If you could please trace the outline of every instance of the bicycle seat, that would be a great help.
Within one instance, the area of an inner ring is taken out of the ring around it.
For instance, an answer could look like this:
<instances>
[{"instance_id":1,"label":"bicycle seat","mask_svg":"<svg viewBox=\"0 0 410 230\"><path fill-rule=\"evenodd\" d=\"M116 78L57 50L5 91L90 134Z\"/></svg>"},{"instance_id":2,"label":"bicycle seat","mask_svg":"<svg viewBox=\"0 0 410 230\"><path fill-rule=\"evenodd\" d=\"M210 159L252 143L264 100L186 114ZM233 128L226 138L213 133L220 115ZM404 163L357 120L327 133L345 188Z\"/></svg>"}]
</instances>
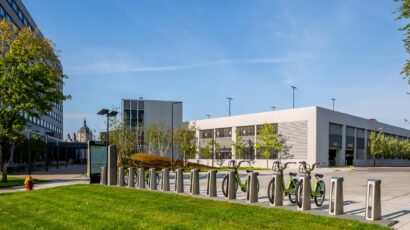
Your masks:
<instances>
[{"instance_id":1,"label":"bicycle seat","mask_svg":"<svg viewBox=\"0 0 410 230\"><path fill-rule=\"evenodd\" d=\"M315 177L322 178L325 176L322 174L315 174Z\"/></svg>"},{"instance_id":2,"label":"bicycle seat","mask_svg":"<svg viewBox=\"0 0 410 230\"><path fill-rule=\"evenodd\" d=\"M290 176L294 176L292 177L297 176L297 173L294 173L290 172L289 175Z\"/></svg>"},{"instance_id":3,"label":"bicycle seat","mask_svg":"<svg viewBox=\"0 0 410 230\"><path fill-rule=\"evenodd\" d=\"M253 172L253 170L246 170L247 173L249 173Z\"/></svg>"}]
</instances>

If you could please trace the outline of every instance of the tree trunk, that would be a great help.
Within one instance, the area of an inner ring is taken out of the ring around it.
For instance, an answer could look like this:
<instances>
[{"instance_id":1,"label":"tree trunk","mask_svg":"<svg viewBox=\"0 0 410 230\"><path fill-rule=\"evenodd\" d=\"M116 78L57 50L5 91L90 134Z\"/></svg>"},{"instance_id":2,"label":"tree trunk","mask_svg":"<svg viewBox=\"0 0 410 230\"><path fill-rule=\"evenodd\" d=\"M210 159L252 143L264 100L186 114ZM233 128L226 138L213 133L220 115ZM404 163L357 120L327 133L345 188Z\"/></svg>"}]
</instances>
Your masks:
<instances>
[{"instance_id":1,"label":"tree trunk","mask_svg":"<svg viewBox=\"0 0 410 230\"><path fill-rule=\"evenodd\" d=\"M7 169L7 163L3 161L2 164L2 170L1 168L2 174L2 182L6 183L7 181L8 183L7 176L7 172L8 174Z\"/></svg>"}]
</instances>

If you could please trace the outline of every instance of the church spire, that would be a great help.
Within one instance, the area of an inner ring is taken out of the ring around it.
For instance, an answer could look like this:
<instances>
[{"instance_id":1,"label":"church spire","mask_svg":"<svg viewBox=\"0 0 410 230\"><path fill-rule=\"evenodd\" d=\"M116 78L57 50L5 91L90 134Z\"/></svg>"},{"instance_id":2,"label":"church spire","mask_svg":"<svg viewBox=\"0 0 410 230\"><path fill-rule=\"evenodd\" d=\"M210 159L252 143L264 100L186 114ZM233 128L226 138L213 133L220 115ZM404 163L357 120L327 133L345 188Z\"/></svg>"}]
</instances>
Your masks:
<instances>
[{"instance_id":1,"label":"church spire","mask_svg":"<svg viewBox=\"0 0 410 230\"><path fill-rule=\"evenodd\" d=\"M83 125L85 128L86 124L86 118L84 118L84 123Z\"/></svg>"}]
</instances>

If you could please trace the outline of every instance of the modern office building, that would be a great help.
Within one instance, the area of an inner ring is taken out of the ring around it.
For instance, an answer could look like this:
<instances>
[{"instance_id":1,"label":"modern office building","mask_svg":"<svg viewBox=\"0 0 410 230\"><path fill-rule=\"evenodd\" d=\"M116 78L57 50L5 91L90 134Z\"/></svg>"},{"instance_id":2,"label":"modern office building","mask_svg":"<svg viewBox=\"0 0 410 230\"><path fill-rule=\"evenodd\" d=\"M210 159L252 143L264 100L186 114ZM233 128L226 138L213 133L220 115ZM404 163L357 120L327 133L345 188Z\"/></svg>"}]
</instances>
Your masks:
<instances>
[{"instance_id":1,"label":"modern office building","mask_svg":"<svg viewBox=\"0 0 410 230\"><path fill-rule=\"evenodd\" d=\"M144 135L148 127L152 124L160 124L165 126L166 128L171 129L175 128L179 126L183 123L183 113L182 115L183 106L182 102L176 101L162 101L156 100L134 99L123 99L121 104L122 118L125 125L134 130L141 129L142 143L144 143Z\"/></svg>"},{"instance_id":2,"label":"modern office building","mask_svg":"<svg viewBox=\"0 0 410 230\"><path fill-rule=\"evenodd\" d=\"M220 145L220 152L214 152L214 159L235 159L235 154L232 148L232 144L236 138L236 134L240 135L248 144L249 150L246 158L254 160L257 167L266 167L266 159L256 151L255 144L257 139L256 134L263 124L272 124L275 131L288 139L287 143L290 147L290 154L294 157L289 161L298 161L305 160L310 163L321 162L323 166L343 166L347 165L362 166L372 166L374 161L368 154L368 144L369 136L372 131L382 132L386 135L400 139L410 139L410 134L409 130L378 122L374 119L368 119L318 107L301 108L275 111L209 119L193 121L191 123L197 126L198 146L205 147L214 141ZM392 159L379 159L377 165L390 166L410 166L410 160ZM209 164L209 159L199 159L200 163ZM273 153L271 159L278 157Z\"/></svg>"},{"instance_id":3,"label":"modern office building","mask_svg":"<svg viewBox=\"0 0 410 230\"><path fill-rule=\"evenodd\" d=\"M26 130L33 131L39 133L43 135L46 134L49 136L62 140L63 136L63 104L56 104L53 108L47 115L42 117L39 119L31 117L26 116L28 123ZM38 28L35 22L25 7L21 0L0 0L0 19L3 20L4 19L13 24L18 28L22 28L27 27L32 31Z\"/></svg>"}]
</instances>

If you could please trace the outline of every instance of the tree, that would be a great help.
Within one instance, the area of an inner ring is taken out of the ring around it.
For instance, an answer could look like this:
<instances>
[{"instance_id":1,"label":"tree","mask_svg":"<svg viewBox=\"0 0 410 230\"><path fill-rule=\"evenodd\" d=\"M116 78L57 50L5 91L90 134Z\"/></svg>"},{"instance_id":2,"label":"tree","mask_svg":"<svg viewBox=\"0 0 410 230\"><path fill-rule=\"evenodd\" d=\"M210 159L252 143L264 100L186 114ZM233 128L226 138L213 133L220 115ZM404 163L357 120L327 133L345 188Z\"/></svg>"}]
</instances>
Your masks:
<instances>
[{"instance_id":1,"label":"tree","mask_svg":"<svg viewBox=\"0 0 410 230\"><path fill-rule=\"evenodd\" d=\"M257 134L256 150L263 153L261 154L266 158L267 164L267 168L269 168L269 166L268 161L271 155L271 153L275 152L278 147L277 139L277 135L274 129L272 124L269 124L265 123L262 127Z\"/></svg>"},{"instance_id":2,"label":"tree","mask_svg":"<svg viewBox=\"0 0 410 230\"><path fill-rule=\"evenodd\" d=\"M397 20L401 20L410 18L410 0L394 0L396 1L401 3L401 4L396 10L394 13L399 16L396 17ZM410 23L408 23L403 27L399 29L405 32L405 38L402 40L404 44L405 49L409 54L410 52ZM408 80L408 81L410 85L410 59L407 59L402 69L401 74L405 76Z\"/></svg>"},{"instance_id":3,"label":"tree","mask_svg":"<svg viewBox=\"0 0 410 230\"><path fill-rule=\"evenodd\" d=\"M239 131L237 129L236 134L235 140L232 144L232 146L235 152L235 157L236 159L240 159L245 155L247 154L248 146L246 142L240 135Z\"/></svg>"},{"instance_id":4,"label":"tree","mask_svg":"<svg viewBox=\"0 0 410 230\"><path fill-rule=\"evenodd\" d=\"M177 149L180 154L182 154L184 165L186 165L188 159L194 157L197 151L196 138L196 129L194 125L188 126L190 125L182 125L178 127L177 127L174 134L174 139L176 146Z\"/></svg>"},{"instance_id":5,"label":"tree","mask_svg":"<svg viewBox=\"0 0 410 230\"><path fill-rule=\"evenodd\" d=\"M62 90L63 80L66 76L63 73L60 67L59 52L51 41L44 38L39 34L38 30L32 32L27 28L20 30L4 20L0 24L0 161L2 173L2 181L7 182L7 169L9 162L12 158L14 153L15 144L18 139L24 138L23 131L26 124L25 115L30 117L39 118L51 111L54 104L60 104L70 97L63 94Z\"/></svg>"},{"instance_id":6,"label":"tree","mask_svg":"<svg viewBox=\"0 0 410 230\"><path fill-rule=\"evenodd\" d=\"M170 150L171 140L170 130L163 124L161 123L153 123L147 128L146 143L148 153L154 153L163 156Z\"/></svg>"},{"instance_id":7,"label":"tree","mask_svg":"<svg viewBox=\"0 0 410 230\"><path fill-rule=\"evenodd\" d=\"M277 159L288 158L294 157L289 153L291 146L287 146L287 138L281 134L277 134L272 124L265 123L262 127L257 134L256 150L263 153L261 154L266 158L267 162L267 168L269 168L269 159L274 152L278 154Z\"/></svg>"},{"instance_id":8,"label":"tree","mask_svg":"<svg viewBox=\"0 0 410 230\"><path fill-rule=\"evenodd\" d=\"M122 162L124 158L125 158L133 152L135 148L135 144L134 142L136 138L136 133L134 132L120 120L117 118L111 118L110 123L110 131L109 140L110 144L112 144L116 146L117 153L117 158L119 162Z\"/></svg>"}]
</instances>

